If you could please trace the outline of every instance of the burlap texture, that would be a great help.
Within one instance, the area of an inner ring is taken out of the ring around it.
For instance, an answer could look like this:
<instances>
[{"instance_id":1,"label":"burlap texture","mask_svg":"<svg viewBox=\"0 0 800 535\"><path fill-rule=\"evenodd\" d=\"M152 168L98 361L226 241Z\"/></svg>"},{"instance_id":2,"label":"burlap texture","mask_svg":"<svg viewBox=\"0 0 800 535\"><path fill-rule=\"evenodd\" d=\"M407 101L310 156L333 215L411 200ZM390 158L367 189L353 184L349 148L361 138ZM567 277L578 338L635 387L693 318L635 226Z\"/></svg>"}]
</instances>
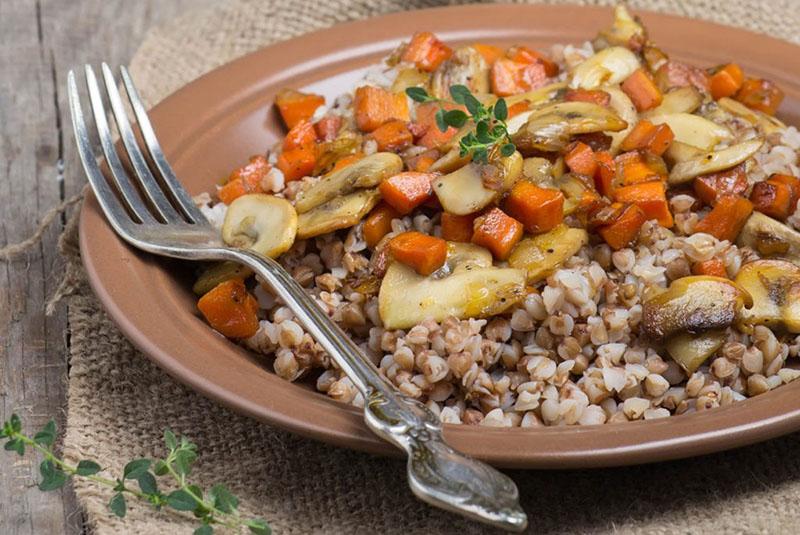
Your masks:
<instances>
[{"instance_id":1,"label":"burlap texture","mask_svg":"<svg viewBox=\"0 0 800 535\"><path fill-rule=\"evenodd\" d=\"M62 238L62 249L69 262L71 358L65 450L70 458L92 458L117 475L128 458L160 455L162 430L167 425L199 444L201 454L194 477L204 488L225 481L242 500L242 512L267 518L277 533L481 533L483 527L425 506L413 498L405 483L403 462L372 457L303 439L236 415L178 384L131 347L102 310L79 267L75 220ZM632 468L563 472L514 472L534 533L701 533L786 533L796 531L797 502L800 497L800 434L767 443L708 457ZM264 45L336 23L395 11L445 4L434 0L335 0L327 3L308 0L239 0L189 14L151 32L130 64L133 75L146 100L152 104L205 71ZM644 0L631 2L633 7L671 12L739 26L797 41L798 15L795 1ZM106 507L111 492L77 480L75 488L91 527L98 533L188 533L197 525L191 520L132 504L124 521L112 516ZM611 0L584 0L584 4L612 4Z\"/></svg>"}]
</instances>

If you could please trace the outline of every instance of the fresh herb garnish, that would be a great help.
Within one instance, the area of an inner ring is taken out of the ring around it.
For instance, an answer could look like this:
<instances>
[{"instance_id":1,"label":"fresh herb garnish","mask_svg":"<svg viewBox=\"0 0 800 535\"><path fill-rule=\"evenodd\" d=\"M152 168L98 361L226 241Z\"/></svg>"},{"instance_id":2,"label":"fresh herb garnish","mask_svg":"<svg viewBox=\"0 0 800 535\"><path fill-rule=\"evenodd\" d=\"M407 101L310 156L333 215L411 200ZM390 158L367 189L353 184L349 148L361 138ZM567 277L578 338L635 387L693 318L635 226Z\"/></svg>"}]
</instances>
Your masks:
<instances>
[{"instance_id":1,"label":"fresh herb garnish","mask_svg":"<svg viewBox=\"0 0 800 535\"><path fill-rule=\"evenodd\" d=\"M460 109L446 110L442 105L446 100L429 95L425 89L420 87L411 87L406 89L406 94L413 100L420 103L436 102L440 105L435 115L437 127L444 133L449 127L461 128L470 120L474 122L475 128L461 139L459 145L459 152L462 157L471 154L472 160L481 163L487 163L490 152L493 148L498 147L501 155L507 157L514 153L516 149L509 136L506 121L508 114L507 102L502 98L498 99L493 105L487 107L476 98L465 85L452 85L449 90L452 102L465 106L469 115Z\"/></svg>"},{"instance_id":2,"label":"fresh herb garnish","mask_svg":"<svg viewBox=\"0 0 800 535\"><path fill-rule=\"evenodd\" d=\"M24 455L27 447L39 452L44 457L39 467L42 478L38 486L43 492L59 489L72 477L81 477L113 489L115 493L107 506L118 517L124 517L127 510L127 497L134 497L150 504L157 510L166 507L178 511L191 511L201 524L195 531L195 535L212 535L214 525L226 527L238 532L245 527L257 535L270 535L271 529L263 519L243 519L238 512L238 499L222 484L214 485L205 495L200 487L186 481L192 466L197 457L197 446L184 437L176 437L168 428L164 433L164 439L169 454L163 459L136 459L126 463L121 478L111 479L97 475L104 469L94 461L82 460L74 466L57 457L53 450L56 437L56 423L51 420L32 438L23 433L21 419L14 413L0 428L0 439L6 439L3 449ZM177 489L166 493L159 490L156 477L170 475ZM132 481L136 481L138 489L132 486Z\"/></svg>"}]
</instances>

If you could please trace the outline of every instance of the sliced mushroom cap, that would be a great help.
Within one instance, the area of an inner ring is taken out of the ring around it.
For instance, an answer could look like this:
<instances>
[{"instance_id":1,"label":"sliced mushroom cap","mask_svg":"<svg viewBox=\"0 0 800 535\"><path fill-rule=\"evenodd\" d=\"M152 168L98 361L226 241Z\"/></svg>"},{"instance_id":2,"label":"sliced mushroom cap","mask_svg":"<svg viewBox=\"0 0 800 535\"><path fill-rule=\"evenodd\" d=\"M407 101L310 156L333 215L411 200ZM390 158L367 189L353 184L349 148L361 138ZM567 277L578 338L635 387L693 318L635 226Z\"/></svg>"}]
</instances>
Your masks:
<instances>
[{"instance_id":1,"label":"sliced mushroom cap","mask_svg":"<svg viewBox=\"0 0 800 535\"><path fill-rule=\"evenodd\" d=\"M363 143L363 139L361 135L349 129L342 129L334 140L321 142L317 148L317 159L313 173L316 176L329 169L339 160L349 155L353 155L359 151Z\"/></svg>"},{"instance_id":2,"label":"sliced mushroom cap","mask_svg":"<svg viewBox=\"0 0 800 535\"><path fill-rule=\"evenodd\" d=\"M733 135L729 129L702 117L688 113L675 113L664 115L652 115L647 119L655 125L667 124L673 132L676 141L705 150L712 150L720 141L732 139Z\"/></svg>"},{"instance_id":3,"label":"sliced mushroom cap","mask_svg":"<svg viewBox=\"0 0 800 535\"><path fill-rule=\"evenodd\" d=\"M558 82L541 87L531 91L505 97L505 99L509 107L520 102L527 102L532 107L546 102L551 100L557 95L559 91L565 89L567 86L566 82Z\"/></svg>"},{"instance_id":4,"label":"sliced mushroom cap","mask_svg":"<svg viewBox=\"0 0 800 535\"><path fill-rule=\"evenodd\" d=\"M252 274L252 270L244 265L234 262L219 262L211 265L204 269L191 289L197 295L204 295L215 287L221 283L234 278L246 279Z\"/></svg>"},{"instance_id":5,"label":"sliced mushroom cap","mask_svg":"<svg viewBox=\"0 0 800 535\"><path fill-rule=\"evenodd\" d=\"M777 256L795 262L800 262L800 233L784 224L759 212L753 212L740 233L736 245L750 247L762 256Z\"/></svg>"},{"instance_id":6,"label":"sliced mushroom cap","mask_svg":"<svg viewBox=\"0 0 800 535\"><path fill-rule=\"evenodd\" d=\"M677 333L685 332L696 334L710 330L724 328L732 324L744 306L749 306L753 303L750 295L738 285L727 279L709 276L688 276L673 281L669 288L647 299L643 304L641 331L653 341L660 341Z\"/></svg>"},{"instance_id":7,"label":"sliced mushroom cap","mask_svg":"<svg viewBox=\"0 0 800 535\"><path fill-rule=\"evenodd\" d=\"M298 222L297 235L300 240L328 233L337 230L354 226L367 215L380 199L380 192L375 188L373 189L363 189L347 195L340 196L298 216Z\"/></svg>"},{"instance_id":8,"label":"sliced mushroom cap","mask_svg":"<svg viewBox=\"0 0 800 535\"><path fill-rule=\"evenodd\" d=\"M525 271L516 269L491 267L491 257L479 247L460 244L456 247L449 247L446 273L437 272L436 276L421 276L411 268L399 262L391 262L381 284L379 295L379 312L385 329L405 329L418 324L428 318L441 321L451 316L461 319L492 316L501 313L525 297Z\"/></svg>"},{"instance_id":9,"label":"sliced mushroom cap","mask_svg":"<svg viewBox=\"0 0 800 535\"><path fill-rule=\"evenodd\" d=\"M584 229L571 228L562 224L549 232L524 239L516 246L509 257L508 262L511 267L526 270L528 283L534 283L545 278L588 243L588 234Z\"/></svg>"},{"instance_id":10,"label":"sliced mushroom cap","mask_svg":"<svg viewBox=\"0 0 800 535\"><path fill-rule=\"evenodd\" d=\"M644 27L640 24L636 18L632 16L624 4L619 4L615 7L614 14L614 20L611 27L599 32L599 36L611 45L629 46L634 41L645 42L647 36Z\"/></svg>"},{"instance_id":11,"label":"sliced mushroom cap","mask_svg":"<svg viewBox=\"0 0 800 535\"><path fill-rule=\"evenodd\" d=\"M642 114L643 118L647 118L655 116L668 115L678 113L691 113L698 109L703 101L703 97L697 88L690 86L676 88L664 94L662 102L659 106Z\"/></svg>"},{"instance_id":12,"label":"sliced mushroom cap","mask_svg":"<svg viewBox=\"0 0 800 535\"><path fill-rule=\"evenodd\" d=\"M678 163L698 159L704 154L703 150L688 144L677 141L673 141L664 154L664 159L671 165L675 165Z\"/></svg>"},{"instance_id":13,"label":"sliced mushroom cap","mask_svg":"<svg viewBox=\"0 0 800 535\"><path fill-rule=\"evenodd\" d=\"M793 333L800 333L800 268L792 263L780 260L769 259L754 261L744 265L737 274L736 283L749 292L753 300L753 306L748 310L743 310L740 319L740 326L745 330L754 325L766 325L772 328L782 327Z\"/></svg>"},{"instance_id":14,"label":"sliced mushroom cap","mask_svg":"<svg viewBox=\"0 0 800 535\"><path fill-rule=\"evenodd\" d=\"M473 213L489 205L497 196L498 192L484 186L481 165L476 163L469 163L451 173L439 177L432 182L433 189L443 207L447 212L458 215L465 215Z\"/></svg>"},{"instance_id":15,"label":"sliced mushroom cap","mask_svg":"<svg viewBox=\"0 0 800 535\"><path fill-rule=\"evenodd\" d=\"M471 46L456 49L449 59L441 64L432 75L431 84L431 93L438 98L450 99L449 89L452 85L466 85L473 94L490 93L489 67L481 54Z\"/></svg>"},{"instance_id":16,"label":"sliced mushroom cap","mask_svg":"<svg viewBox=\"0 0 800 535\"><path fill-rule=\"evenodd\" d=\"M408 87L426 86L431 77L430 73L424 72L414 67L408 67L399 70L397 76L392 84L391 91L394 93L399 93L404 92Z\"/></svg>"},{"instance_id":17,"label":"sliced mushroom cap","mask_svg":"<svg viewBox=\"0 0 800 535\"><path fill-rule=\"evenodd\" d=\"M377 186L384 179L390 177L402 171L403 165L402 159L396 154L387 152L379 152L363 158L323 177L318 181L308 184L299 192L295 201L295 207L300 215L335 198L349 193L359 188L369 188Z\"/></svg>"},{"instance_id":18,"label":"sliced mushroom cap","mask_svg":"<svg viewBox=\"0 0 800 535\"><path fill-rule=\"evenodd\" d=\"M512 140L520 151L559 151L565 148L569 142L572 135L599 132L616 132L624 129L629 125L613 111L606 107L591 103L583 102L562 102L545 106L534 111L524 126L512 136Z\"/></svg>"},{"instance_id":19,"label":"sliced mushroom cap","mask_svg":"<svg viewBox=\"0 0 800 535\"><path fill-rule=\"evenodd\" d=\"M522 172L523 178L541 187L555 189L556 187L554 182L553 165L550 161L545 158L537 157L523 159L523 168Z\"/></svg>"},{"instance_id":20,"label":"sliced mushroom cap","mask_svg":"<svg viewBox=\"0 0 800 535\"><path fill-rule=\"evenodd\" d=\"M225 243L234 247L249 249L271 258L276 257L289 249L294 242L298 227L298 216L293 206L287 200L266 194L248 194L235 199L228 207L222 227L222 238Z\"/></svg>"},{"instance_id":21,"label":"sliced mushroom cap","mask_svg":"<svg viewBox=\"0 0 800 535\"><path fill-rule=\"evenodd\" d=\"M618 46L613 46L602 50L578 64L572 72L569 84L571 88L595 89L603 85L612 85L621 83L640 67L640 62L636 55L626 47Z\"/></svg>"},{"instance_id":22,"label":"sliced mushroom cap","mask_svg":"<svg viewBox=\"0 0 800 535\"><path fill-rule=\"evenodd\" d=\"M698 334L682 333L675 334L665 342L665 348L672 358L689 374L693 373L725 343L727 337L724 330L716 330Z\"/></svg>"},{"instance_id":23,"label":"sliced mushroom cap","mask_svg":"<svg viewBox=\"0 0 800 535\"><path fill-rule=\"evenodd\" d=\"M603 86L601 89L610 95L609 108L618 114L621 119L626 122L627 126L619 131L609 133L612 139L610 150L613 154L619 153L619 147L623 141L635 126L638 122L639 118L638 112L635 106L629 97L617 86Z\"/></svg>"},{"instance_id":24,"label":"sliced mushroom cap","mask_svg":"<svg viewBox=\"0 0 800 535\"><path fill-rule=\"evenodd\" d=\"M743 162L754 155L764 143L763 139L756 139L743 142L718 151L702 153L699 157L678 163L672 168L668 180L669 185L677 185L690 181L700 175L712 173L728 169Z\"/></svg>"},{"instance_id":25,"label":"sliced mushroom cap","mask_svg":"<svg viewBox=\"0 0 800 535\"><path fill-rule=\"evenodd\" d=\"M716 102L721 108L730 113L738 116L746 120L755 126L759 126L766 135L783 131L787 128L786 124L774 117L759 111L751 109L740 102L728 97L723 97Z\"/></svg>"}]
</instances>

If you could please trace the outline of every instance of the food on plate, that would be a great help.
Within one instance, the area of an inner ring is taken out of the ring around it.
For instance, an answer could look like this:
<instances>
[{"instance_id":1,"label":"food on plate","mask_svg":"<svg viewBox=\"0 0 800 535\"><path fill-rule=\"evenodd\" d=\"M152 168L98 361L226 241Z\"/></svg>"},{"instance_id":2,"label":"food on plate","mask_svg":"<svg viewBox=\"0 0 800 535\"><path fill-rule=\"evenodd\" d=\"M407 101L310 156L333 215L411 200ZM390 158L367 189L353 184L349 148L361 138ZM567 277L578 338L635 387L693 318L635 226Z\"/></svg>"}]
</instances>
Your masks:
<instances>
[{"instance_id":1,"label":"food on plate","mask_svg":"<svg viewBox=\"0 0 800 535\"><path fill-rule=\"evenodd\" d=\"M799 376L790 370L800 352L800 167L800 132L776 118L784 93L730 57L715 65L691 65L672 58L651 40L642 22L619 5L609 26L588 42L538 50L521 43L505 48L489 42L455 45L424 29L414 34L342 96L321 95L291 87L275 95L275 105L287 131L284 137L231 172L215 191L196 200L226 242L276 259L331 318L347 332L398 390L424 403L447 423L496 426L587 425L659 418L707 410L757 395ZM345 403L364 404L362 396L269 288L245 268L226 263L203 267L194 286L201 316L221 334L273 360L264 360L283 379L313 382L317 390Z\"/></svg>"}]
</instances>

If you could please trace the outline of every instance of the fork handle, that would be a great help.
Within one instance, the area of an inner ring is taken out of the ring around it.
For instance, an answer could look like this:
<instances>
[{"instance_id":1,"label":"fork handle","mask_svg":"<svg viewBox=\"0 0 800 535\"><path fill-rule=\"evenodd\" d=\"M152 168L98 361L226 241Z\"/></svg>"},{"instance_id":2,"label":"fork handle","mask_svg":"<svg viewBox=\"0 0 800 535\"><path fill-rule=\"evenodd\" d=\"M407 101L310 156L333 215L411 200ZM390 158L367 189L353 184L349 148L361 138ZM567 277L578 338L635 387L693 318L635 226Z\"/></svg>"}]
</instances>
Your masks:
<instances>
[{"instance_id":1,"label":"fork handle","mask_svg":"<svg viewBox=\"0 0 800 535\"><path fill-rule=\"evenodd\" d=\"M527 517L518 502L518 490L511 479L488 465L458 453L444 442L440 419L421 403L400 393L381 375L375 366L344 331L329 317L283 267L274 260L251 251L225 248L222 257L248 266L265 281L292 311L298 320L353 382L365 398L365 422L377 434L406 452L408 456L407 466L409 482L413 492L424 501L443 508L507 530L522 531L527 525Z\"/></svg>"}]
</instances>

